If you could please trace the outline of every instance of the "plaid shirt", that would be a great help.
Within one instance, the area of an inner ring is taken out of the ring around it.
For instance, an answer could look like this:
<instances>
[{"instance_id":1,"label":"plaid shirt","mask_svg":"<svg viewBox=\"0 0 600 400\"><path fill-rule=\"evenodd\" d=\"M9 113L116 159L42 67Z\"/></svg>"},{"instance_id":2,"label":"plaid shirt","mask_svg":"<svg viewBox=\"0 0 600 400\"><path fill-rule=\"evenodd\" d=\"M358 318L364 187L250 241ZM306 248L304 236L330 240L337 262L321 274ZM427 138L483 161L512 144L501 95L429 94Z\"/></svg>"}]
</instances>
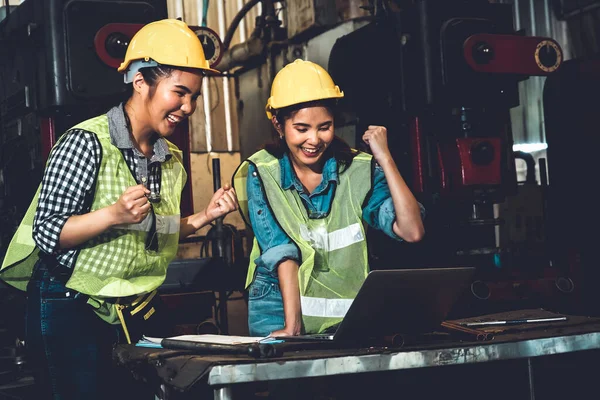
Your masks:
<instances>
[{"instance_id":1,"label":"plaid shirt","mask_svg":"<svg viewBox=\"0 0 600 400\"><path fill-rule=\"evenodd\" d=\"M54 255L59 263L69 268L73 268L79 249L60 250L59 241L61 230L70 216L88 213L93 202L96 179L96 175L101 163L102 151L100 143L94 133L79 129L70 129L53 149L49 158L44 174L37 208L34 221L33 238L40 250L48 254ZM154 145L154 156L149 160L133 145L121 104L113 108L107 113L112 144L120 149L129 168L138 183L144 183L152 193L160 193L161 163L167 160L171 157L166 140L160 137Z\"/></svg>"}]
</instances>

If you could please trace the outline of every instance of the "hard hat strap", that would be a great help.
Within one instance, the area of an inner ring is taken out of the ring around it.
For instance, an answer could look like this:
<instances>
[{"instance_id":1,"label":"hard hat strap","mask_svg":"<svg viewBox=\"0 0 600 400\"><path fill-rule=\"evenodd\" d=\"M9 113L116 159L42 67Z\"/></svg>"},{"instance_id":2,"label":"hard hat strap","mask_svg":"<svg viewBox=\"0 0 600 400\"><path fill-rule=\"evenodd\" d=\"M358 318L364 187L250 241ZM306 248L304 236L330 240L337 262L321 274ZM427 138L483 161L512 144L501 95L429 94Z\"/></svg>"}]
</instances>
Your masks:
<instances>
[{"instance_id":1,"label":"hard hat strap","mask_svg":"<svg viewBox=\"0 0 600 400\"><path fill-rule=\"evenodd\" d=\"M133 78L135 75L141 68L156 67L160 64L151 59L146 60L142 59L138 59L140 60L135 60L131 62L127 70L124 74L124 82L127 84L133 82Z\"/></svg>"}]
</instances>

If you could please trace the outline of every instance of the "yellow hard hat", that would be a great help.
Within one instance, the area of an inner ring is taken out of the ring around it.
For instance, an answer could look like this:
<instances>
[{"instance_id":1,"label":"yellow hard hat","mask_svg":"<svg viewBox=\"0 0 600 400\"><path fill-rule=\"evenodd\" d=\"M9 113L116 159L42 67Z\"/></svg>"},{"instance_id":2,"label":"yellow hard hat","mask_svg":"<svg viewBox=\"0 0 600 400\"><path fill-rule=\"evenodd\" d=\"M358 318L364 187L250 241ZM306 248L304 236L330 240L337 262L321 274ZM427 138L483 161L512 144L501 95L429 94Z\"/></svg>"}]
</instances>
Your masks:
<instances>
[{"instance_id":1,"label":"yellow hard hat","mask_svg":"<svg viewBox=\"0 0 600 400\"><path fill-rule=\"evenodd\" d=\"M165 19L153 22L142 27L133 37L128 46L124 60L117 71L125 73L133 60L154 60L156 63L188 68L196 68L217 73L220 72L211 68L206 58L200 41L194 32L184 22L174 19Z\"/></svg>"},{"instance_id":2,"label":"yellow hard hat","mask_svg":"<svg viewBox=\"0 0 600 400\"><path fill-rule=\"evenodd\" d=\"M325 69L312 62L298 59L293 62L288 64L278 72L273 81L271 89L271 95L267 102L265 110L268 118L272 119L272 110L278 109L301 103L324 99L341 98L344 96L343 92L336 86L331 77Z\"/></svg>"}]
</instances>

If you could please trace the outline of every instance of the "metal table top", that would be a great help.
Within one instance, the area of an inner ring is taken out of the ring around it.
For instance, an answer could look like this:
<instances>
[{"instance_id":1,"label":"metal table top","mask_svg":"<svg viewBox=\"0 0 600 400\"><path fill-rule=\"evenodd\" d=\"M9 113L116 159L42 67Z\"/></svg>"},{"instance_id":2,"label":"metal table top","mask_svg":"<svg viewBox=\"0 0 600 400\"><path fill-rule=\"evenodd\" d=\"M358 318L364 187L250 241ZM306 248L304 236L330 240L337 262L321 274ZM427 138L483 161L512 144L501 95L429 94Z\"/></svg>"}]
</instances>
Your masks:
<instances>
[{"instance_id":1,"label":"metal table top","mask_svg":"<svg viewBox=\"0 0 600 400\"><path fill-rule=\"evenodd\" d=\"M285 379L314 377L345 374L398 370L449 365L455 365L544 356L586 350L600 349L600 332L588 332L579 334L538 338L505 342L480 342L442 348L379 352L375 354L354 355L322 358L316 357L312 359L262 361L253 363L215 365L211 368L208 378L208 384L213 386L262 381Z\"/></svg>"}]
</instances>

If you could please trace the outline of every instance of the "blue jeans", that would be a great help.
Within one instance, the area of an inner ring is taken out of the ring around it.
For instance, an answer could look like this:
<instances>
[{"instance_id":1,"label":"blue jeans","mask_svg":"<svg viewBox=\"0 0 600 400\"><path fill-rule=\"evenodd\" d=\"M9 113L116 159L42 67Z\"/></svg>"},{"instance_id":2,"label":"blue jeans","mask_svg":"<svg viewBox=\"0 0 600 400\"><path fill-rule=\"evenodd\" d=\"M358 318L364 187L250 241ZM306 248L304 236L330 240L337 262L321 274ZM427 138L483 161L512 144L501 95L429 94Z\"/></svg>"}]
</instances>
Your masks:
<instances>
[{"instance_id":1,"label":"blue jeans","mask_svg":"<svg viewBox=\"0 0 600 400\"><path fill-rule=\"evenodd\" d=\"M152 399L152 393L142 394L149 391L139 382L135 382L129 371L119 370L112 362L113 345L124 339L119 326L111 325L100 319L86 302L85 298L66 288L63 283L51 276L45 261L41 260L36 265L33 276L27 287L26 344L28 362L32 369L36 385L36 393L40 399L83 399L88 400L113 398Z\"/></svg>"},{"instance_id":2,"label":"blue jeans","mask_svg":"<svg viewBox=\"0 0 600 400\"><path fill-rule=\"evenodd\" d=\"M249 288L248 309L248 313L249 335L256 336L266 337L272 332L284 328L284 313L283 302L279 286L278 279L270 275L257 273L255 278Z\"/></svg>"}]
</instances>

